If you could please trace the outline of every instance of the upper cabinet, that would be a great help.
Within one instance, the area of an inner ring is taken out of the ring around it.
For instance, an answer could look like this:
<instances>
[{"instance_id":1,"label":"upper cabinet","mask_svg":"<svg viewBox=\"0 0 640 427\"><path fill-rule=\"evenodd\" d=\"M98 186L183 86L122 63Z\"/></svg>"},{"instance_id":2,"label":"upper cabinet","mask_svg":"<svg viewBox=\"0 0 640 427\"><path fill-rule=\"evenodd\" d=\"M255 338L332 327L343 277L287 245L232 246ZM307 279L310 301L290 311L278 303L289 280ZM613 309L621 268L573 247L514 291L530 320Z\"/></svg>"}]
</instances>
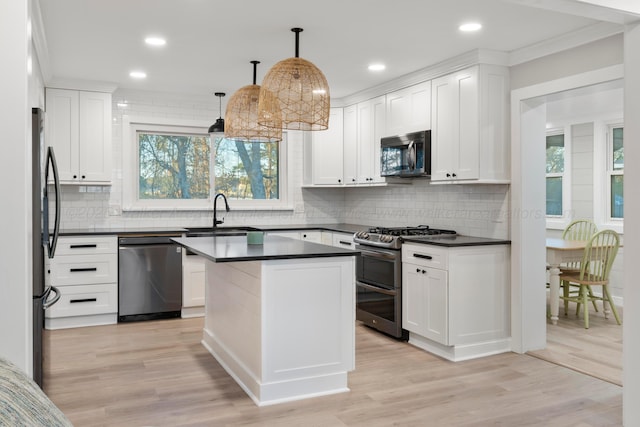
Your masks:
<instances>
[{"instance_id":1,"label":"upper cabinet","mask_svg":"<svg viewBox=\"0 0 640 427\"><path fill-rule=\"evenodd\" d=\"M386 128L383 136L391 136L400 135L413 132L431 129L431 82L427 81L393 92L386 94Z\"/></svg>"},{"instance_id":2,"label":"upper cabinet","mask_svg":"<svg viewBox=\"0 0 640 427\"><path fill-rule=\"evenodd\" d=\"M367 185L385 183L385 179L380 176L380 140L385 128L385 96L381 96L344 108L345 124L344 131L344 159L345 185Z\"/></svg>"},{"instance_id":3,"label":"upper cabinet","mask_svg":"<svg viewBox=\"0 0 640 427\"><path fill-rule=\"evenodd\" d=\"M475 182L498 183L509 183L508 113L509 79L507 67L480 65L432 80L432 182L471 183Z\"/></svg>"},{"instance_id":4,"label":"upper cabinet","mask_svg":"<svg viewBox=\"0 0 640 427\"><path fill-rule=\"evenodd\" d=\"M309 161L313 162L304 166L311 167L311 182L315 185L340 185L344 182L343 173L343 108L330 108L329 126L327 130L310 132L311 136L311 143L307 148L312 152Z\"/></svg>"},{"instance_id":5,"label":"upper cabinet","mask_svg":"<svg viewBox=\"0 0 640 427\"><path fill-rule=\"evenodd\" d=\"M46 111L45 140L47 145L54 147L61 183L86 185L93 184L110 184L112 171L111 164L112 155L111 142L111 93L46 88Z\"/></svg>"}]
</instances>

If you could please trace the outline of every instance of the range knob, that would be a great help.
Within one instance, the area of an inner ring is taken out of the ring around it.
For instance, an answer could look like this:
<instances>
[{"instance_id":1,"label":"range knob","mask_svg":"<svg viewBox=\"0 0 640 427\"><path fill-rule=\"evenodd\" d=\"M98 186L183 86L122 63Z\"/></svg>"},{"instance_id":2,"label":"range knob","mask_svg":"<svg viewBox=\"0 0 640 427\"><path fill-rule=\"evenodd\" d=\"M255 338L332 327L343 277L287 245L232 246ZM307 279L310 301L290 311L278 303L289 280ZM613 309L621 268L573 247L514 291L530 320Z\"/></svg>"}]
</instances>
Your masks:
<instances>
[{"instance_id":1,"label":"range knob","mask_svg":"<svg viewBox=\"0 0 640 427\"><path fill-rule=\"evenodd\" d=\"M384 243L389 243L393 241L394 237L390 235L381 235L380 237L380 241Z\"/></svg>"},{"instance_id":2,"label":"range knob","mask_svg":"<svg viewBox=\"0 0 640 427\"><path fill-rule=\"evenodd\" d=\"M360 231L356 233L356 237L364 240L368 240L369 238L370 237L368 232L364 231Z\"/></svg>"}]
</instances>

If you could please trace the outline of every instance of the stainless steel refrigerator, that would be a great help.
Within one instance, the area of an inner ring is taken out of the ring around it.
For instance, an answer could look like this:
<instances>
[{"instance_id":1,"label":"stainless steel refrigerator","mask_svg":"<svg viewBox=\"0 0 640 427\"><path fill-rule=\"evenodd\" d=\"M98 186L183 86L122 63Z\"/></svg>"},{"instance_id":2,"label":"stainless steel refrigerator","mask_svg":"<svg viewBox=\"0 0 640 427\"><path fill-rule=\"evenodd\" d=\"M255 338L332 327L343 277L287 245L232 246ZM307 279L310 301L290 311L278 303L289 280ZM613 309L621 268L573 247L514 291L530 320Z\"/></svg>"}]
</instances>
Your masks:
<instances>
[{"instance_id":1,"label":"stainless steel refrigerator","mask_svg":"<svg viewBox=\"0 0 640 427\"><path fill-rule=\"evenodd\" d=\"M46 147L44 141L44 115L42 110L35 107L32 111L32 207L33 211L32 220L33 276L33 370L34 380L43 388L43 344L44 310L57 302L60 296L59 290L52 286L48 287L45 280L46 270L45 257L53 259L60 228L60 185L53 147ZM54 194L50 194L50 187L54 190ZM50 208L52 204L53 208L51 213Z\"/></svg>"}]
</instances>

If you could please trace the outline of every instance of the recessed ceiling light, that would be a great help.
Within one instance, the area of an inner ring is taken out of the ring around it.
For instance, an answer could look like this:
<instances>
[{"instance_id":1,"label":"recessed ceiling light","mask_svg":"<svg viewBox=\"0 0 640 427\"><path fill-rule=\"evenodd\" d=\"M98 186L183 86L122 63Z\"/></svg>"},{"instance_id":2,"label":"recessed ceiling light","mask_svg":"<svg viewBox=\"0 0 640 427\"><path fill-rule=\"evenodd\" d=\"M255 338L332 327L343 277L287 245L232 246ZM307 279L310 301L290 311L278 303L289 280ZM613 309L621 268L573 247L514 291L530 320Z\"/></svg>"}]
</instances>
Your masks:
<instances>
[{"instance_id":1,"label":"recessed ceiling light","mask_svg":"<svg viewBox=\"0 0 640 427\"><path fill-rule=\"evenodd\" d=\"M386 66L383 64L379 63L369 64L368 69L371 71L382 71L386 69Z\"/></svg>"},{"instance_id":2,"label":"recessed ceiling light","mask_svg":"<svg viewBox=\"0 0 640 427\"><path fill-rule=\"evenodd\" d=\"M468 22L470 23L465 23L459 26L459 30L463 32L474 32L479 30L483 27L480 23L472 22Z\"/></svg>"},{"instance_id":3,"label":"recessed ceiling light","mask_svg":"<svg viewBox=\"0 0 640 427\"><path fill-rule=\"evenodd\" d=\"M166 44L166 40L162 38L158 37L148 37L146 38L145 39L145 43L152 46L163 46Z\"/></svg>"},{"instance_id":4,"label":"recessed ceiling light","mask_svg":"<svg viewBox=\"0 0 640 427\"><path fill-rule=\"evenodd\" d=\"M138 79L143 79L147 77L146 73L141 71L133 71L129 73L130 77Z\"/></svg>"}]
</instances>

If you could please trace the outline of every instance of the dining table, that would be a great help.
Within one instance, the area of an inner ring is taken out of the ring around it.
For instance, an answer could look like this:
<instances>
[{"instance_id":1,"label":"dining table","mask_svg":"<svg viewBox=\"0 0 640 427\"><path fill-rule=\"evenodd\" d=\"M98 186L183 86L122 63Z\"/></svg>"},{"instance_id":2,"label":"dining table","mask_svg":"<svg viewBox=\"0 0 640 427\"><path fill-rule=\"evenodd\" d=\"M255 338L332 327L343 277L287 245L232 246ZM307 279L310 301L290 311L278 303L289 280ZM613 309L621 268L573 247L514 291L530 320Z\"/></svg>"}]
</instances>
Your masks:
<instances>
[{"instance_id":1,"label":"dining table","mask_svg":"<svg viewBox=\"0 0 640 427\"><path fill-rule=\"evenodd\" d=\"M567 240L560 238L554 238L546 237L546 257L549 267L549 274L550 296L549 300L550 310L550 318L553 325L557 324L558 319L560 295L560 266L564 263L581 261L584 253L584 249L588 242L585 240Z\"/></svg>"}]
</instances>

